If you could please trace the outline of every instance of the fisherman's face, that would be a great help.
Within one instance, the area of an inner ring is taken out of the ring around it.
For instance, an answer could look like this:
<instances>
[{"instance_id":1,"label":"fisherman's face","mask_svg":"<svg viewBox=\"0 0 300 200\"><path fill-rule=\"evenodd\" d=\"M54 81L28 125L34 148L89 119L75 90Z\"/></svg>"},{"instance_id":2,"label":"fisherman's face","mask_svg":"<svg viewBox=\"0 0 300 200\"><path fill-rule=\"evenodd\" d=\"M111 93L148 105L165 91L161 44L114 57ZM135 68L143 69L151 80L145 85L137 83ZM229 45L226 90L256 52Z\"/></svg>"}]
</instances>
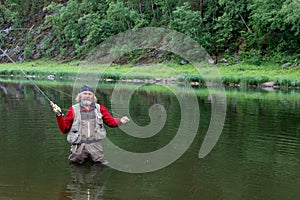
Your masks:
<instances>
[{"instance_id":1,"label":"fisherman's face","mask_svg":"<svg viewBox=\"0 0 300 200\"><path fill-rule=\"evenodd\" d=\"M94 97L94 93L89 91L85 91L81 93L81 101L84 106L88 106L92 104Z\"/></svg>"}]
</instances>

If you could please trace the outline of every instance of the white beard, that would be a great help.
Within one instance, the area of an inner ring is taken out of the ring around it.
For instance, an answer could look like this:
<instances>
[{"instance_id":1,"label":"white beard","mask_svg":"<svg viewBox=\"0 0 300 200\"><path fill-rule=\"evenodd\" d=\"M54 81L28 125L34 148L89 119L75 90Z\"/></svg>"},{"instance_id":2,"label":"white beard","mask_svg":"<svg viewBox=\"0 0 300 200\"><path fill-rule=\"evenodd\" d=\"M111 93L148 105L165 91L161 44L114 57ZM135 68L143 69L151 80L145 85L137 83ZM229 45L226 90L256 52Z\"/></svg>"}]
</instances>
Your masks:
<instances>
[{"instance_id":1,"label":"white beard","mask_svg":"<svg viewBox=\"0 0 300 200\"><path fill-rule=\"evenodd\" d=\"M90 106L92 103L93 102L87 99L84 100L82 100L82 105L85 106Z\"/></svg>"}]
</instances>

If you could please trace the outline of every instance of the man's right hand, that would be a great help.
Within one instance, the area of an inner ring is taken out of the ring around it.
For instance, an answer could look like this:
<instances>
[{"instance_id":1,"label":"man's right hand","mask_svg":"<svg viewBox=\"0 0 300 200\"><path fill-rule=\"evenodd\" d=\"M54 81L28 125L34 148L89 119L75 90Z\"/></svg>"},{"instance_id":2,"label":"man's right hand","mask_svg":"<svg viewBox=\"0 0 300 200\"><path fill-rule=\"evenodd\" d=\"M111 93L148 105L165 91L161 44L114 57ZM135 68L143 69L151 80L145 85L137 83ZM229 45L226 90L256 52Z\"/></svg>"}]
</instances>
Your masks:
<instances>
[{"instance_id":1,"label":"man's right hand","mask_svg":"<svg viewBox=\"0 0 300 200\"><path fill-rule=\"evenodd\" d=\"M57 105L51 101L50 102L50 106L51 106L53 111L57 116L61 116L62 114L61 108Z\"/></svg>"},{"instance_id":2,"label":"man's right hand","mask_svg":"<svg viewBox=\"0 0 300 200\"><path fill-rule=\"evenodd\" d=\"M123 116L120 120L122 124L126 124L130 122L130 120L127 116Z\"/></svg>"}]
</instances>

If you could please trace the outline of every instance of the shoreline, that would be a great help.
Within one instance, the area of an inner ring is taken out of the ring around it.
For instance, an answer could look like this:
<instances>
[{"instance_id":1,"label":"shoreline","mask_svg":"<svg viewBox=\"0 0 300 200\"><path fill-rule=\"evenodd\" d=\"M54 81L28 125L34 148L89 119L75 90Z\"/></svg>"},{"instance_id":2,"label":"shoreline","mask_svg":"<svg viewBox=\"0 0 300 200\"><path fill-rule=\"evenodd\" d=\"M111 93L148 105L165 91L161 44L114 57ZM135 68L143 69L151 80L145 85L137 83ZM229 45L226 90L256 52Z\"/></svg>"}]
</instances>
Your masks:
<instances>
[{"instance_id":1,"label":"shoreline","mask_svg":"<svg viewBox=\"0 0 300 200\"><path fill-rule=\"evenodd\" d=\"M117 82L132 83L151 84L155 85L180 86L190 86L195 88L200 87L207 87L220 84L220 82L216 83L211 81L205 82L192 81L190 82L182 80L177 80L179 79L175 77L171 77L169 78L160 78L140 79L136 78L130 79L123 79L101 78L93 78L92 80L98 81L109 82ZM239 88L243 87L250 88L258 88L263 89L267 91L271 91L277 89L295 89L300 91L300 86L287 86L277 85L273 82L265 82L261 84L256 84L250 85L252 84L236 83L223 83L221 84L225 87L234 88ZM22 79L28 79L28 78L33 80L37 79L40 80L53 81L60 80L65 81L70 80L74 80L78 79L74 76L64 77L63 76L57 77L51 74L46 76L44 75L26 75L28 76L22 75L11 74L9 75L2 75L0 72L0 78L16 78L21 80ZM92 78L88 78L89 81Z\"/></svg>"},{"instance_id":2,"label":"shoreline","mask_svg":"<svg viewBox=\"0 0 300 200\"><path fill-rule=\"evenodd\" d=\"M226 95L226 99L237 101L235 100L241 101L245 99L262 100L277 100L280 102L299 102L300 93L300 89L288 88L270 88L248 87L243 86L239 87L235 87L227 86L224 87L225 91L207 87L203 86L192 87L184 83L175 84L173 85L153 84L137 82L124 82L120 83L109 81L102 81L98 83L100 87L97 87L98 93L100 90L113 89L121 89L125 91L134 89L140 91L148 93L166 93L174 96L174 91L187 95L191 94L195 94L206 99L210 102L211 95ZM60 92L62 90L59 88L67 88L64 86L73 87L75 79L66 79L61 81L57 79L53 80L49 80L46 78L36 77L32 79L43 91L50 94L52 90ZM34 88L34 85L27 79L23 77L11 77L5 76L6 78L0 76L0 88L1 90L11 83L19 85L17 88L21 88L26 87ZM36 93L39 94L39 90L35 90Z\"/></svg>"},{"instance_id":3,"label":"shoreline","mask_svg":"<svg viewBox=\"0 0 300 200\"><path fill-rule=\"evenodd\" d=\"M200 75L196 68L190 65L177 65L173 63L165 63L153 65L141 66L97 66L91 67L81 66L78 61L67 63L61 63L51 60L36 60L36 61L17 63L19 64L12 63L0 64L0 77L27 78L25 77L52 80L74 80L79 77L84 78L94 79L98 81L105 81L110 82L119 81L131 83L144 83L164 85L179 85L188 84L193 87L204 86L209 86L216 83L221 83L226 87L245 87L275 89L287 88L300 89L300 66L292 69L272 65L266 66L256 66L244 64L227 66L223 65L216 66L220 76L217 81L209 77L210 72L208 68L201 71L205 74L205 78ZM86 67L84 72L79 72L82 67ZM102 69L103 73L99 73Z\"/></svg>"}]
</instances>

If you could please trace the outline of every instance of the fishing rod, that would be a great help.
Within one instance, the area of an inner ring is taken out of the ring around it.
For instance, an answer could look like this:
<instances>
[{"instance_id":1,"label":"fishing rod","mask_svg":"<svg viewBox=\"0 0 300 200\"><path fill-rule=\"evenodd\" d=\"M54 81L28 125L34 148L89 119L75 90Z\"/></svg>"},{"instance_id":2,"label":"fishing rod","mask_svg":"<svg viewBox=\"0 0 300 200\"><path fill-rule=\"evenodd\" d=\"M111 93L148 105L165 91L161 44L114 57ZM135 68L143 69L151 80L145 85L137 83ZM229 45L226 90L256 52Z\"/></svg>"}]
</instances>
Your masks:
<instances>
[{"instance_id":1,"label":"fishing rod","mask_svg":"<svg viewBox=\"0 0 300 200\"><path fill-rule=\"evenodd\" d=\"M51 100L38 86L25 72L24 70L20 68L17 64L6 52L7 51L3 51L0 47L0 49L3 55L5 55L11 62L17 66L20 71L24 74L25 78L31 82L36 88L49 102L51 106L54 104L52 100L51 102ZM56 109L57 109L56 111L61 113L61 110L57 105Z\"/></svg>"},{"instance_id":2,"label":"fishing rod","mask_svg":"<svg viewBox=\"0 0 300 200\"><path fill-rule=\"evenodd\" d=\"M31 78L27 75L23 69L19 68L15 61L5 52L7 51L3 51L0 47L1 52L2 50L3 55L4 55L13 63L17 66L20 71L24 74L25 78L31 82L38 90L49 102L52 102L48 96L43 92Z\"/></svg>"}]
</instances>

